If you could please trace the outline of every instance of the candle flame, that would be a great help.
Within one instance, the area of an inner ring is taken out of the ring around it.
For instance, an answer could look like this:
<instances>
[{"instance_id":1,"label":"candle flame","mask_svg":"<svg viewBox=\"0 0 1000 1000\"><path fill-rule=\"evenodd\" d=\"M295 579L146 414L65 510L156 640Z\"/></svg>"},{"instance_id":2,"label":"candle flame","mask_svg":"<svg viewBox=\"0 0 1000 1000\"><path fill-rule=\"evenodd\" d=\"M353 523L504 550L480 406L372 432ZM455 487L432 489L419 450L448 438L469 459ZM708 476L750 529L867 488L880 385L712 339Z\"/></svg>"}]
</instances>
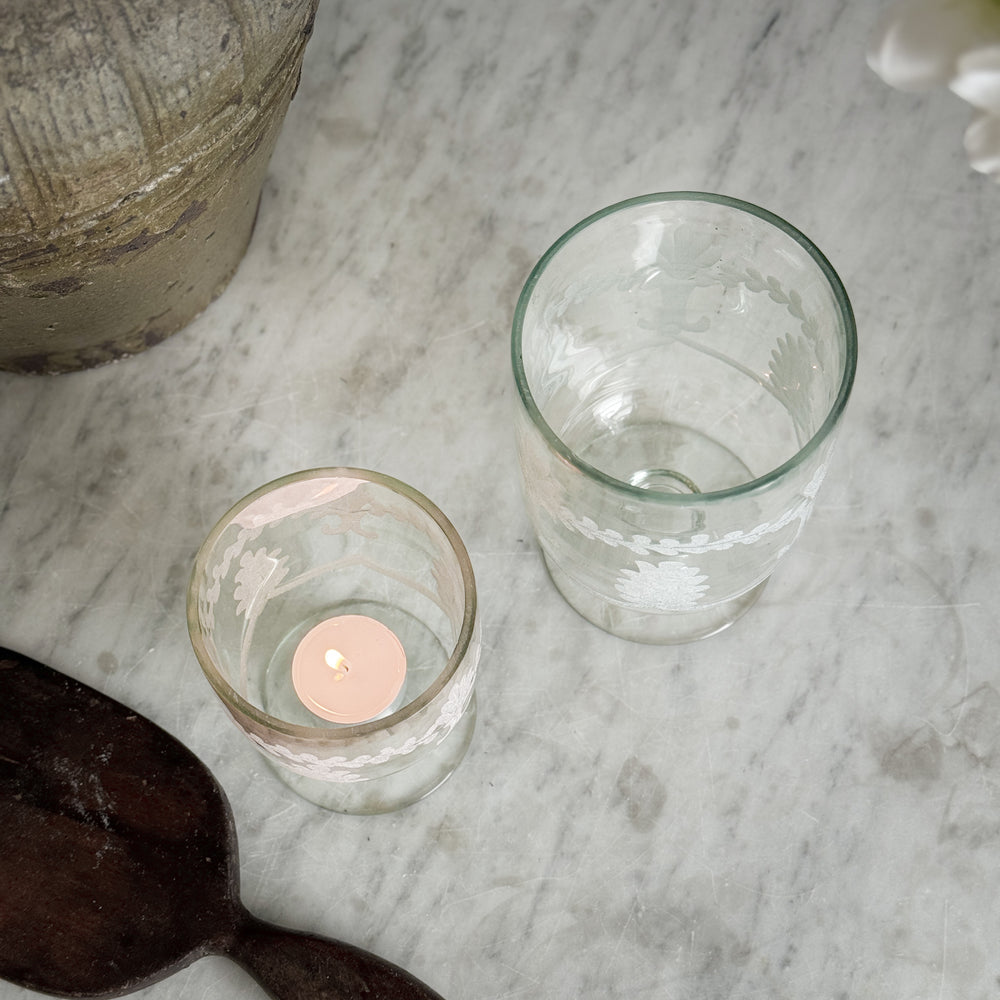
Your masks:
<instances>
[{"instance_id":1,"label":"candle flame","mask_svg":"<svg viewBox=\"0 0 1000 1000\"><path fill-rule=\"evenodd\" d=\"M335 672L335 681L340 681L344 679L348 673L349 667L346 658L337 650L332 648L327 650L324 657L327 664Z\"/></svg>"}]
</instances>

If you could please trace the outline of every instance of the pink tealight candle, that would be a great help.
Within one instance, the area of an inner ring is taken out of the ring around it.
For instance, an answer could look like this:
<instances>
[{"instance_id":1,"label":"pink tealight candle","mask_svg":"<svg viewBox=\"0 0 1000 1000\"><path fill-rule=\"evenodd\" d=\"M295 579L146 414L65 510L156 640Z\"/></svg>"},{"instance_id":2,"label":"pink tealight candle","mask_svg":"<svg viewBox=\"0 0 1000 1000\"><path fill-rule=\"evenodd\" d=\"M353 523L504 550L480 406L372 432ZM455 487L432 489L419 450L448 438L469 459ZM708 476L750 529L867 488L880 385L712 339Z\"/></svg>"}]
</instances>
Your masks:
<instances>
[{"instance_id":1,"label":"pink tealight candle","mask_svg":"<svg viewBox=\"0 0 1000 1000\"><path fill-rule=\"evenodd\" d=\"M379 621L363 615L345 615L324 620L312 628L299 643L293 656L292 679L297 696L310 711L327 720L342 724L356 724L376 718L390 706L401 690L406 674L406 654L397 636Z\"/></svg>"}]
</instances>

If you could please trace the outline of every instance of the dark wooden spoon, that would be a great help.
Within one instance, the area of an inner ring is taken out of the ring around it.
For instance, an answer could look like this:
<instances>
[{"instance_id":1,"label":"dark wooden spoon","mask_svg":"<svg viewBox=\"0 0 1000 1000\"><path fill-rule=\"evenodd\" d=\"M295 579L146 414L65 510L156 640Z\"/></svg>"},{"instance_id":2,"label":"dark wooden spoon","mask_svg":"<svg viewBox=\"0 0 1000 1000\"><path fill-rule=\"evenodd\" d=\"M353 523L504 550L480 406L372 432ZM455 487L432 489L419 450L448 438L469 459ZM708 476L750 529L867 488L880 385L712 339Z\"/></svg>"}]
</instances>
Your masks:
<instances>
[{"instance_id":1,"label":"dark wooden spoon","mask_svg":"<svg viewBox=\"0 0 1000 1000\"><path fill-rule=\"evenodd\" d=\"M208 954L225 954L249 971L270 994L282 1000L441 1000L440 996L395 965L353 946L268 925L252 916L240 902L236 832L228 802L208 769L174 737L118 702L34 660L0 647L0 976L22 986L55 995L79 997L118 996L144 987Z\"/></svg>"}]
</instances>

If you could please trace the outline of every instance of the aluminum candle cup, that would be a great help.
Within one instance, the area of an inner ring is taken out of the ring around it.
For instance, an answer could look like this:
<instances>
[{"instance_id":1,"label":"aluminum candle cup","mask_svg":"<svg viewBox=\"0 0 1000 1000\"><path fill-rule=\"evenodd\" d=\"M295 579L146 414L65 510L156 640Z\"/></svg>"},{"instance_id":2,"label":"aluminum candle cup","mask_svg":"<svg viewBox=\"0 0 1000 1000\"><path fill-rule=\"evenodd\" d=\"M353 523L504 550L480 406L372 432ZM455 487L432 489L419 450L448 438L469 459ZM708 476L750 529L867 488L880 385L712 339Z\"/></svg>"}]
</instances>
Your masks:
<instances>
[{"instance_id":1,"label":"aluminum candle cup","mask_svg":"<svg viewBox=\"0 0 1000 1000\"><path fill-rule=\"evenodd\" d=\"M281 779L306 799L331 810L350 813L387 812L418 800L443 782L462 760L473 734L476 711L474 689L480 646L475 581L466 549L453 526L431 502L407 485L374 472L336 467L298 473L265 485L235 505L215 526L197 554L186 603L191 644L207 678L242 732L260 749Z\"/></svg>"},{"instance_id":2,"label":"aluminum candle cup","mask_svg":"<svg viewBox=\"0 0 1000 1000\"><path fill-rule=\"evenodd\" d=\"M534 268L520 296L513 325L512 358L518 393L516 437L526 503L549 573L566 600L589 621L618 636L643 642L672 643L703 638L728 626L750 608L807 519L828 465L834 434L853 384L857 351L855 323L847 294L832 267L810 241L781 219L752 205L712 194L668 192L622 202L584 220L553 245Z\"/></svg>"}]
</instances>

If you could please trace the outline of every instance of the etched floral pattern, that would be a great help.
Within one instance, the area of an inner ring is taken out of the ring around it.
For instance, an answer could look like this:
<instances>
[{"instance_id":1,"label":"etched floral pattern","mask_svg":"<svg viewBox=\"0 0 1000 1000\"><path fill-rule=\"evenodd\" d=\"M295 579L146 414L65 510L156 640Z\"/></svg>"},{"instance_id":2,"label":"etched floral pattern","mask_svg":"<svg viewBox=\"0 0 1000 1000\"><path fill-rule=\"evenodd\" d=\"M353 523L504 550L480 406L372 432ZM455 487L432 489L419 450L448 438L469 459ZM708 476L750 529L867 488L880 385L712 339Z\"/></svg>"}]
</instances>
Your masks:
<instances>
[{"instance_id":1,"label":"etched floral pattern","mask_svg":"<svg viewBox=\"0 0 1000 1000\"><path fill-rule=\"evenodd\" d=\"M619 570L615 585L616 593L625 605L664 612L694 610L703 606L712 584L712 567L715 557L736 547L770 543L769 560L777 560L787 551L809 517L826 473L830 451L813 471L807 483L793 496L789 505L771 520L759 522L750 528L723 532L698 531L675 537L652 537L648 534L628 533L613 527L600 525L593 517L574 513L566 504L567 497L551 474L524 482L529 506L556 524L590 542L631 553L633 557L661 557L660 561L639 559ZM682 560L692 556L705 556L709 564L695 568ZM550 534L543 529L540 537ZM575 548L577 543L566 542Z\"/></svg>"},{"instance_id":2,"label":"etched floral pattern","mask_svg":"<svg viewBox=\"0 0 1000 1000\"><path fill-rule=\"evenodd\" d=\"M706 315L691 315L692 294L696 289L716 286L719 281L711 270L720 257L715 237L683 222L668 233L651 232L649 237L658 240L655 262L641 268L629 277L625 290L646 293L650 298L649 314L638 320L638 326L654 331L658 337L674 337L686 333L701 334L711 329L711 319ZM641 247L636 251L640 257L644 251Z\"/></svg>"},{"instance_id":3,"label":"etched floral pattern","mask_svg":"<svg viewBox=\"0 0 1000 1000\"><path fill-rule=\"evenodd\" d=\"M654 268L641 270L637 273L648 277L650 273L690 285L709 287L717 282L710 270L719 260L718 241L714 234L704 231L701 227L682 222L672 227L669 232L663 233L658 225L651 229L650 236L657 240L656 261Z\"/></svg>"},{"instance_id":4,"label":"etched floral pattern","mask_svg":"<svg viewBox=\"0 0 1000 1000\"><path fill-rule=\"evenodd\" d=\"M704 593L708 590L707 577L696 568L679 561L667 560L654 564L642 561L636 561L636 569L623 569L615 588L626 605L644 611L667 612L679 612L696 610Z\"/></svg>"},{"instance_id":5,"label":"etched floral pattern","mask_svg":"<svg viewBox=\"0 0 1000 1000\"><path fill-rule=\"evenodd\" d=\"M256 604L265 605L287 574L287 558L281 556L281 552L277 549L270 553L263 547L254 552L244 552L240 559L240 568L235 575L235 584L233 596L237 603L236 612L237 616L245 614Z\"/></svg>"},{"instance_id":6,"label":"etched floral pattern","mask_svg":"<svg viewBox=\"0 0 1000 1000\"><path fill-rule=\"evenodd\" d=\"M547 512L565 526L591 540L597 541L614 548L623 547L638 555L658 554L667 556L694 555L728 550L737 545L752 545L783 530L797 520L804 524L810 514L815 497L826 471L824 465L819 469L804 489L798 501L773 521L760 523L748 530L735 530L716 537L706 533L694 534L687 538L661 538L655 540L646 535L635 534L627 536L614 529L602 528L590 517L576 515L565 506L547 507Z\"/></svg>"},{"instance_id":7,"label":"etched floral pattern","mask_svg":"<svg viewBox=\"0 0 1000 1000\"><path fill-rule=\"evenodd\" d=\"M466 674L455 684L441 708L437 717L420 737L410 737L398 746L388 746L373 754L363 754L349 758L345 756L321 757L313 753L298 753L281 744L268 741L257 733L246 733L258 747L288 770L306 777L333 783L345 783L362 781L375 776L364 773L394 758L409 755L422 746L440 742L449 735L468 709L472 696L477 672L478 648Z\"/></svg>"},{"instance_id":8,"label":"etched floral pattern","mask_svg":"<svg viewBox=\"0 0 1000 1000\"><path fill-rule=\"evenodd\" d=\"M817 374L816 354L811 344L803 337L789 334L779 339L772 353L769 367L771 392L782 404L791 416L801 443L805 441L813 430L811 426L811 388Z\"/></svg>"}]
</instances>

